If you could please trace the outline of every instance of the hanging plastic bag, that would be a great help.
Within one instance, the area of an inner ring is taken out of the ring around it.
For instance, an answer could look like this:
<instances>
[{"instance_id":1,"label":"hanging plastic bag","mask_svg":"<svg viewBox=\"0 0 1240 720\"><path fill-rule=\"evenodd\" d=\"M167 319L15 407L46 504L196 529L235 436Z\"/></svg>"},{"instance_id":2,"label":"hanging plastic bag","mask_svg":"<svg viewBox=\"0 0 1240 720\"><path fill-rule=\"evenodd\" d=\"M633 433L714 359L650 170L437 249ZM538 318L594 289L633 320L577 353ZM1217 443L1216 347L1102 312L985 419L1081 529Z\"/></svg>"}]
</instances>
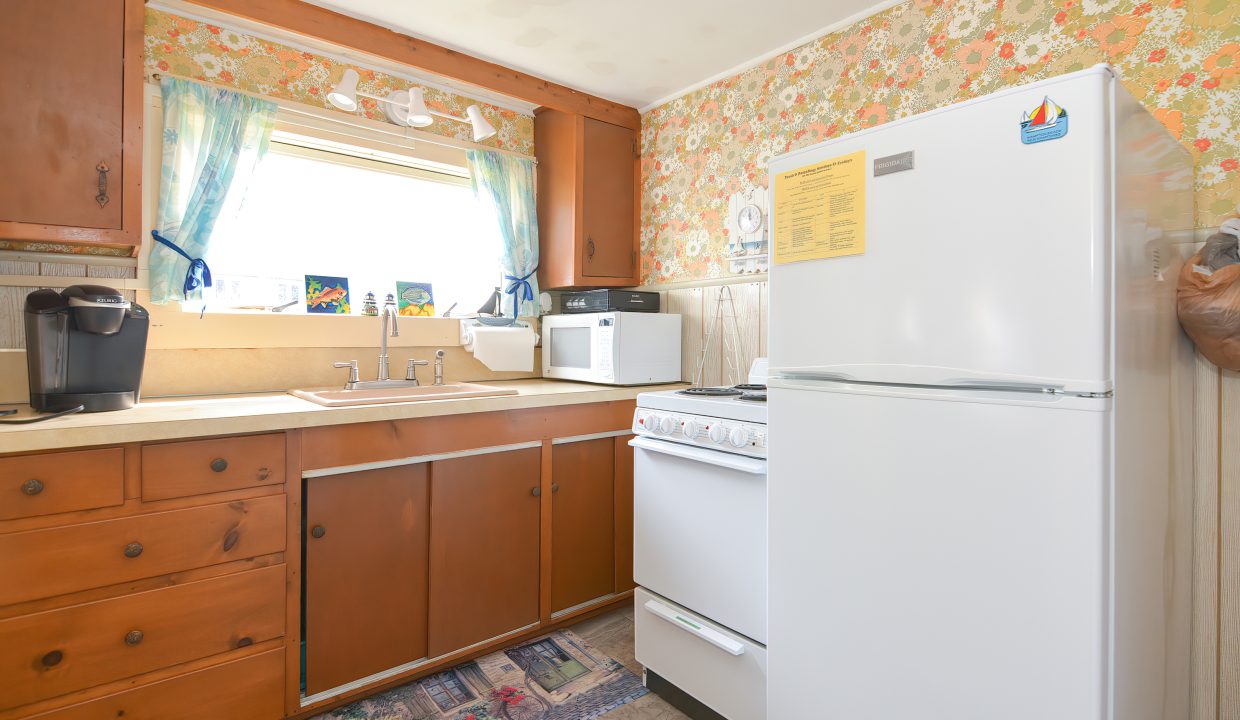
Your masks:
<instances>
[{"instance_id":1,"label":"hanging plastic bag","mask_svg":"<svg viewBox=\"0 0 1240 720\"><path fill-rule=\"evenodd\" d=\"M1225 369L1240 370L1240 220L1232 219L1224 223L1221 232L1211 237L1204 248L1190 259L1181 269L1177 292L1177 310L1181 325L1203 355L1214 364Z\"/></svg>"}]
</instances>

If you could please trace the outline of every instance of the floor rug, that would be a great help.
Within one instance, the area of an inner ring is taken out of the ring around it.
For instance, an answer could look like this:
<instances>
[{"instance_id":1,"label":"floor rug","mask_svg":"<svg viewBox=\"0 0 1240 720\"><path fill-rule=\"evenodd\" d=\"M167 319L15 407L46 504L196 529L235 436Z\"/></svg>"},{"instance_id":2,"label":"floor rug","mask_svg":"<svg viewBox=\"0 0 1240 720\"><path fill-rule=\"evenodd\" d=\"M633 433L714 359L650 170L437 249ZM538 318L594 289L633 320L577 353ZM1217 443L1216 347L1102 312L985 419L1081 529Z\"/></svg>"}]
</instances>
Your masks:
<instances>
[{"instance_id":1,"label":"floor rug","mask_svg":"<svg viewBox=\"0 0 1240 720\"><path fill-rule=\"evenodd\" d=\"M561 630L483 657L321 715L314 720L590 720L641 697L648 692L638 677L617 661L599 652L570 630Z\"/></svg>"}]
</instances>

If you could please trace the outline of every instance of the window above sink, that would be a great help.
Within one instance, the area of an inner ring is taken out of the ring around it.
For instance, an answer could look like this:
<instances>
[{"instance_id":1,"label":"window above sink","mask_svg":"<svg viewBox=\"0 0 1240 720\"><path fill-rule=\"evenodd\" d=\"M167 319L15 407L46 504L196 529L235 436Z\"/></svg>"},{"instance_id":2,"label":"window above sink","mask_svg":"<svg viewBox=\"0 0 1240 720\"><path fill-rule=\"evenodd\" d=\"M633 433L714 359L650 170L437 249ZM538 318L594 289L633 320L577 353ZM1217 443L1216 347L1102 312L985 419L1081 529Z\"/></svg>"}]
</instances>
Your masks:
<instances>
[{"instance_id":1,"label":"window above sink","mask_svg":"<svg viewBox=\"0 0 1240 720\"><path fill-rule=\"evenodd\" d=\"M397 293L397 281L431 284L436 316L457 303L458 312L472 311L484 304L499 281L500 240L490 206L477 200L470 185L464 152L455 148L389 145L375 139L320 130L285 119L273 134L270 147L245 188L230 193L213 232L206 258L215 282L200 302L182 302L182 310L199 313L204 303L210 312L261 313L306 314L306 274L348 278L350 315L362 315L365 295L373 292L380 308L387 293Z\"/></svg>"}]
</instances>

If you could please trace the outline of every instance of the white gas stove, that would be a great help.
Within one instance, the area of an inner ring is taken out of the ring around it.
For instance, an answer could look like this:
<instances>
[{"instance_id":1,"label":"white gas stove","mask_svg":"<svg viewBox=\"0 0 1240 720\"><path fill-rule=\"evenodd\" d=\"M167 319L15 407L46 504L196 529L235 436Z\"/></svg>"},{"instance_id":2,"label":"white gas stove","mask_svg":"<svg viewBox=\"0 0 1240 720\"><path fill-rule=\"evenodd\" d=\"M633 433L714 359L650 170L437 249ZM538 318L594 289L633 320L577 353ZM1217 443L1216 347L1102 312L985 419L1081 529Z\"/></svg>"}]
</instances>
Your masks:
<instances>
[{"instance_id":1,"label":"white gas stove","mask_svg":"<svg viewBox=\"0 0 1240 720\"><path fill-rule=\"evenodd\" d=\"M764 363L757 363L746 385L644 393L638 396L634 420L634 577L639 586L636 592L636 657L647 669L647 686L659 693L670 684L723 716L737 719L762 718L765 704L766 608L766 486L767 422ZM664 694L675 705L678 692Z\"/></svg>"}]
</instances>

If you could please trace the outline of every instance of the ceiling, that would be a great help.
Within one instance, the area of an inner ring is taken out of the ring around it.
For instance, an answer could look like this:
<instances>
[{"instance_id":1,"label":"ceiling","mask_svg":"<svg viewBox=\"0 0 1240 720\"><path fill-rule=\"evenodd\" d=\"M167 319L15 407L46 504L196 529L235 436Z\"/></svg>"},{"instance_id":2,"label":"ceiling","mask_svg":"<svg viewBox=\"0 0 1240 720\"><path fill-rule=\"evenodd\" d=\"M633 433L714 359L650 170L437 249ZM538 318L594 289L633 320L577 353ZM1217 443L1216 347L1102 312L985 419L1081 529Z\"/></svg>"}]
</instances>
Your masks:
<instances>
[{"instance_id":1,"label":"ceiling","mask_svg":"<svg viewBox=\"0 0 1240 720\"><path fill-rule=\"evenodd\" d=\"M877 0L552 0L308 0L314 4L479 57L589 93L641 109L821 33L822 29L878 6Z\"/></svg>"}]
</instances>

